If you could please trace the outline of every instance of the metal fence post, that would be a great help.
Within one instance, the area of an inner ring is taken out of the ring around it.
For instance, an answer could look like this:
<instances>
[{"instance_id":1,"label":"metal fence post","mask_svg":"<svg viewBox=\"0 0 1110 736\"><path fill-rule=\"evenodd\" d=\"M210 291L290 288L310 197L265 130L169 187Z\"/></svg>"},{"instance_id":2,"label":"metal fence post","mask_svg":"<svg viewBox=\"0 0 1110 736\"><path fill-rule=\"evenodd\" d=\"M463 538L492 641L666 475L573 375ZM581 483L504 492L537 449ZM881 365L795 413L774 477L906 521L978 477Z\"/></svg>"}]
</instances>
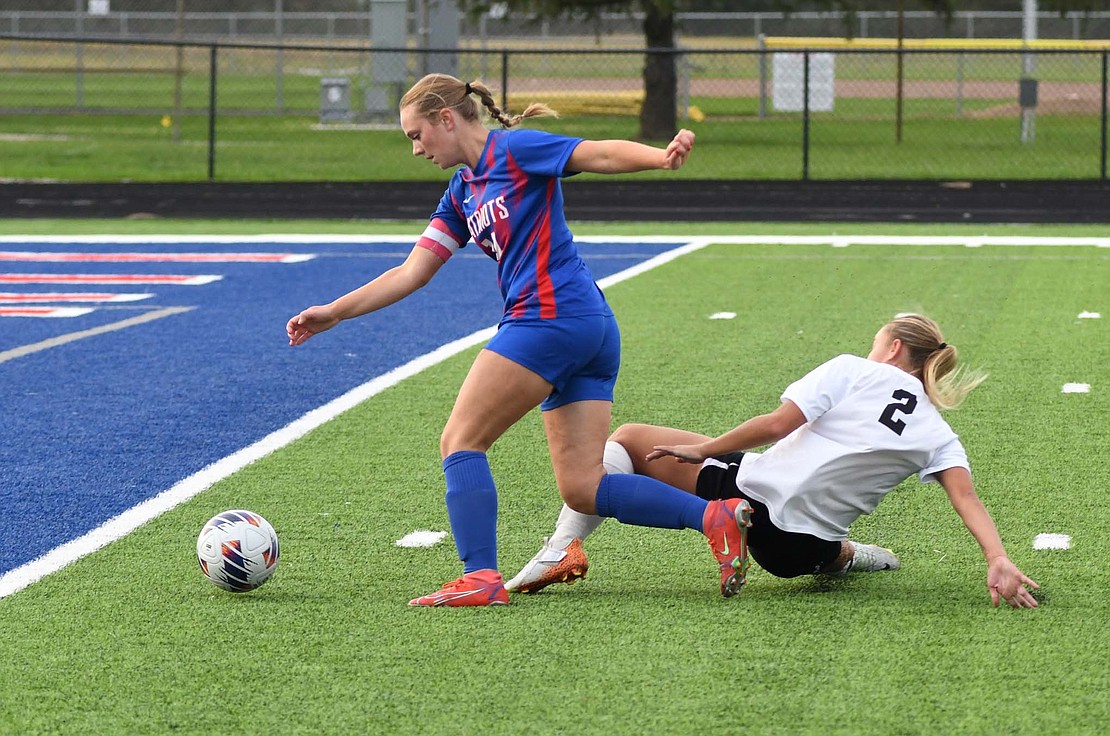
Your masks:
<instances>
[{"instance_id":1,"label":"metal fence post","mask_svg":"<svg viewBox=\"0 0 1110 736\"><path fill-rule=\"evenodd\" d=\"M210 48L210 83L209 106L208 145L208 167L207 174L209 183L215 180L215 153L216 131L217 97L217 47L214 43Z\"/></svg>"},{"instance_id":2,"label":"metal fence post","mask_svg":"<svg viewBox=\"0 0 1110 736\"><path fill-rule=\"evenodd\" d=\"M964 75L965 53L961 51L957 56L956 79L956 108L955 113L957 117L963 117L964 87Z\"/></svg>"},{"instance_id":3,"label":"metal fence post","mask_svg":"<svg viewBox=\"0 0 1110 736\"><path fill-rule=\"evenodd\" d=\"M76 108L83 111L84 105L84 47L80 40L78 40L75 51L76 83ZM84 13L81 0L75 0L75 32L78 39L84 37Z\"/></svg>"},{"instance_id":4,"label":"metal fence post","mask_svg":"<svg viewBox=\"0 0 1110 736\"><path fill-rule=\"evenodd\" d=\"M509 53L507 49L503 49L501 53L501 76L502 98L502 109L507 113L509 112L508 101Z\"/></svg>"},{"instance_id":5,"label":"metal fence post","mask_svg":"<svg viewBox=\"0 0 1110 736\"><path fill-rule=\"evenodd\" d=\"M810 128L810 106L809 102L810 90L810 51L806 49L803 53L803 167L802 178L805 182L809 180Z\"/></svg>"},{"instance_id":6,"label":"metal fence post","mask_svg":"<svg viewBox=\"0 0 1110 736\"><path fill-rule=\"evenodd\" d=\"M758 37L758 50L759 54L758 58L759 80L759 98L758 115L759 119L766 119L767 107L766 101L767 95L767 67L765 38L761 33Z\"/></svg>"},{"instance_id":7,"label":"metal fence post","mask_svg":"<svg viewBox=\"0 0 1110 736\"><path fill-rule=\"evenodd\" d=\"M275 68L276 97L275 104L275 111L279 113L284 112L283 75L283 57L284 35L283 0L275 0L275 34L279 45L276 51Z\"/></svg>"},{"instance_id":8,"label":"metal fence post","mask_svg":"<svg viewBox=\"0 0 1110 736\"><path fill-rule=\"evenodd\" d=\"M1104 48L1101 54L1101 124L1100 147L1100 177L1104 182L1107 178L1107 149L1108 79L1108 51Z\"/></svg>"}]
</instances>

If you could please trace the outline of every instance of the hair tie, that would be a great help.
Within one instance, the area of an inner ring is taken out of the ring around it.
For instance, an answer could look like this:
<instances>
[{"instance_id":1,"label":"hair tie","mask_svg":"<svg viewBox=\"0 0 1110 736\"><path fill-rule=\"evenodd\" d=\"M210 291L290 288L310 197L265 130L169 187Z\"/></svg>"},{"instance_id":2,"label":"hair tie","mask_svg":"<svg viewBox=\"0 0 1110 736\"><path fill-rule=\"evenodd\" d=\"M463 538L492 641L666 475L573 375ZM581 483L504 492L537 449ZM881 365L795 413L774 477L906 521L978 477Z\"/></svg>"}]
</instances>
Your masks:
<instances>
[{"instance_id":1,"label":"hair tie","mask_svg":"<svg viewBox=\"0 0 1110 736\"><path fill-rule=\"evenodd\" d=\"M942 350L946 348L948 343L944 342L940 342L936 350Z\"/></svg>"},{"instance_id":2,"label":"hair tie","mask_svg":"<svg viewBox=\"0 0 1110 736\"><path fill-rule=\"evenodd\" d=\"M472 94L473 92L472 88L469 82L465 83L465 94L468 96Z\"/></svg>"}]
</instances>

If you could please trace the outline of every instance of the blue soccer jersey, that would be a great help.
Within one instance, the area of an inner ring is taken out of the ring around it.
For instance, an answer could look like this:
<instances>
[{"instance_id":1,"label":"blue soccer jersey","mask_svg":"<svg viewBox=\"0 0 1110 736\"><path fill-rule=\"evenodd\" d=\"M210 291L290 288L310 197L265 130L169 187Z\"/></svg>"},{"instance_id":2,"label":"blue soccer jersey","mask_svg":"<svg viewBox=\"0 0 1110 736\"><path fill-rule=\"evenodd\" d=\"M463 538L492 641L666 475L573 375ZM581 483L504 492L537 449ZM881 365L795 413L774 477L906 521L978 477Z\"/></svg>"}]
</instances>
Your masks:
<instances>
[{"instance_id":1,"label":"blue soccer jersey","mask_svg":"<svg viewBox=\"0 0 1110 736\"><path fill-rule=\"evenodd\" d=\"M559 180L574 149L583 140L532 130L491 130L476 168L462 167L455 172L418 245L434 252L445 261L471 240L498 263L498 282L504 301L504 319L548 319L611 313L589 270L580 257L564 217L562 193Z\"/></svg>"}]
</instances>

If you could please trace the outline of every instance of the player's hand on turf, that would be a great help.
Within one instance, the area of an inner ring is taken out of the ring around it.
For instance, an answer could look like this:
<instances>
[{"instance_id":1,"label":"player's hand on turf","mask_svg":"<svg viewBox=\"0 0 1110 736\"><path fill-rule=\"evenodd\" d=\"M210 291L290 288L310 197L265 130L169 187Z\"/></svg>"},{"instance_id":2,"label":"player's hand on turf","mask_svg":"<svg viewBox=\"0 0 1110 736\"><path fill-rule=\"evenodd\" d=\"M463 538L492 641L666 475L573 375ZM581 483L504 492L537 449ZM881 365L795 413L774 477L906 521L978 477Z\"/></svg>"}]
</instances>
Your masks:
<instances>
[{"instance_id":1,"label":"player's hand on turf","mask_svg":"<svg viewBox=\"0 0 1110 736\"><path fill-rule=\"evenodd\" d=\"M676 446L655 446L652 452L647 455L646 459L650 461L669 456L675 458L681 463L699 463L703 462L706 456L701 452L699 445L680 445Z\"/></svg>"},{"instance_id":2,"label":"player's hand on turf","mask_svg":"<svg viewBox=\"0 0 1110 736\"><path fill-rule=\"evenodd\" d=\"M693 147L695 138L695 134L691 131L687 129L682 129L676 135L666 148L663 169L668 170L677 170L685 163Z\"/></svg>"},{"instance_id":3,"label":"player's hand on turf","mask_svg":"<svg viewBox=\"0 0 1110 736\"><path fill-rule=\"evenodd\" d=\"M313 306L303 311L287 322L287 331L290 346L300 345L313 335L323 332L333 327L341 321L338 317L334 317L329 307L325 306Z\"/></svg>"},{"instance_id":4,"label":"player's hand on turf","mask_svg":"<svg viewBox=\"0 0 1110 736\"><path fill-rule=\"evenodd\" d=\"M992 559L988 565L988 586L993 606L997 607L1001 600L1005 600L1009 605L1015 608L1037 608L1038 604L1030 589L1039 589L1039 585L1020 570L1006 556L1000 556Z\"/></svg>"}]
</instances>

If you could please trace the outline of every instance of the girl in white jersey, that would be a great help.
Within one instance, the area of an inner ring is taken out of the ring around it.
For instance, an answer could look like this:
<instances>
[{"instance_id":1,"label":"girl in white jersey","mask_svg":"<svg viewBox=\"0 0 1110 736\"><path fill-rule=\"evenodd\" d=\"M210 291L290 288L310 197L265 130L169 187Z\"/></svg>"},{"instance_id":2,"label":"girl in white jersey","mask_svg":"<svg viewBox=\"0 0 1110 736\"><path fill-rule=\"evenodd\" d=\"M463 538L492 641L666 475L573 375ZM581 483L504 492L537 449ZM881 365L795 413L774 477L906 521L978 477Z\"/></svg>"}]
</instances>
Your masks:
<instances>
[{"instance_id":1,"label":"girl in white jersey","mask_svg":"<svg viewBox=\"0 0 1110 736\"><path fill-rule=\"evenodd\" d=\"M1009 560L993 521L974 490L964 447L937 410L955 407L986 375L961 375L956 372L957 349L945 343L936 323L920 315L904 315L879 329L867 359L849 355L834 357L785 389L779 409L749 420L716 439L678 429L643 425L624 425L613 434L605 452L608 472L645 474L707 499L741 498L752 507L747 543L752 556L764 569L780 578L819 573L831 574L896 569L900 561L889 550L848 540L849 525L860 516L871 513L886 494L915 472L923 482L940 482L963 522L980 545L987 562L987 585L993 606L1004 600L1014 607L1037 607L1031 588L1040 587ZM585 575L588 564L580 542L601 523L599 517L580 514L564 507L554 535L507 588L531 593L555 582L570 582ZM762 455L745 451L772 443Z\"/></svg>"}]
</instances>

